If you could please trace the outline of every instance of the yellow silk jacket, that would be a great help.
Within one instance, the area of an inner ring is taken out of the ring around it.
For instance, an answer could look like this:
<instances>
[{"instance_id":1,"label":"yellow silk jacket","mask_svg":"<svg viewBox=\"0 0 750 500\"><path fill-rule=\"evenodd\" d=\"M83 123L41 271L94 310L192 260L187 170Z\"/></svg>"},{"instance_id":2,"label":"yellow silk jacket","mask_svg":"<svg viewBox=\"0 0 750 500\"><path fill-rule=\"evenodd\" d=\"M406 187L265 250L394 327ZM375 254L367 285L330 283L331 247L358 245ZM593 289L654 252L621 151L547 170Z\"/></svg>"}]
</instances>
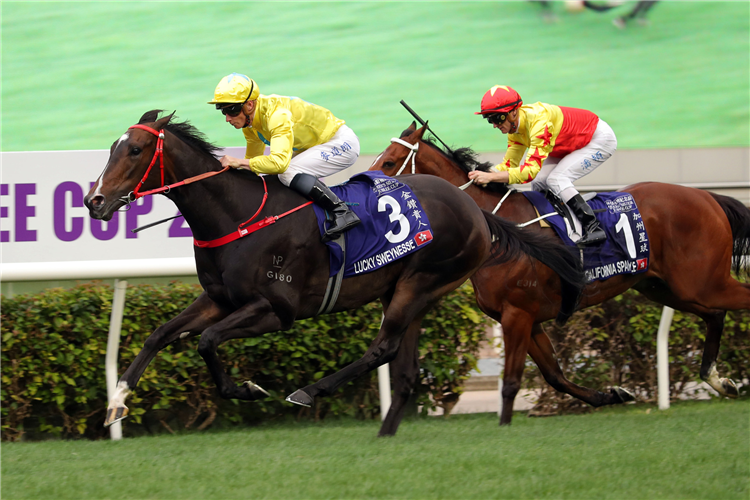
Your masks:
<instances>
[{"instance_id":1,"label":"yellow silk jacket","mask_svg":"<svg viewBox=\"0 0 750 500\"><path fill-rule=\"evenodd\" d=\"M280 174L287 170L294 151L303 151L330 140L345 122L337 118L327 109L295 97L272 95L261 95L257 99L256 111L251 125L243 129L247 144L245 159L249 159L249 169L256 173L271 174ZM270 155L264 156L265 145L270 146Z\"/></svg>"},{"instance_id":2,"label":"yellow silk jacket","mask_svg":"<svg viewBox=\"0 0 750 500\"><path fill-rule=\"evenodd\" d=\"M548 156L563 157L589 143L599 121L599 117L590 111L574 108L569 108L539 102L519 108L519 125L516 133L508 134L508 148L502 162L493 167L496 171L509 171L509 183L527 183L533 180L541 169L543 162ZM524 163L519 165L527 148L529 152Z\"/></svg>"}]
</instances>

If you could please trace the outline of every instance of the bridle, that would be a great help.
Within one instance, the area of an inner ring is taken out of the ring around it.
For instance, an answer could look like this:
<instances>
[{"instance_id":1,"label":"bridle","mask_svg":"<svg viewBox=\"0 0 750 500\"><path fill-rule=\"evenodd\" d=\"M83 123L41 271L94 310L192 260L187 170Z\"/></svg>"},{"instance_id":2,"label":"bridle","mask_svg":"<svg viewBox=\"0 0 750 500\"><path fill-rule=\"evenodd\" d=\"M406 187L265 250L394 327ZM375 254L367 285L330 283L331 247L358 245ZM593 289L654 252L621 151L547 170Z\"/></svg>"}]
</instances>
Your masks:
<instances>
[{"instance_id":1,"label":"bridle","mask_svg":"<svg viewBox=\"0 0 750 500\"><path fill-rule=\"evenodd\" d=\"M419 148L419 140L413 145L399 138L391 138L391 143L397 143L407 147L410 151L401 167L395 175L397 176L401 174L407 165L411 158L411 174L416 174L415 160L416 162L416 154ZM467 183L457 187L462 191L466 189L474 183L473 179L467 182Z\"/></svg>"},{"instance_id":2,"label":"bridle","mask_svg":"<svg viewBox=\"0 0 750 500\"><path fill-rule=\"evenodd\" d=\"M133 191L121 198L129 207L131 203L142 197L155 194L170 192L172 188L192 183L226 172L231 167L227 166L218 171L211 171L168 185L164 184L164 129L158 131L145 125L138 124L128 128L145 130L157 137L157 143L154 155L144 175ZM259 207L253 216L246 221L238 225L237 230L218 238L206 241L194 239L194 245L201 248L213 248L224 245L253 233L276 222L280 219L312 204L312 200L278 215L268 216L250 225L250 224L262 211L268 198L268 191L265 176L260 176L264 189L264 194ZM144 184L157 160L159 161L161 173L161 186L151 190L140 192L140 188ZM164 222L176 217L172 217L156 223ZM151 224L145 228L156 224Z\"/></svg>"},{"instance_id":3,"label":"bridle","mask_svg":"<svg viewBox=\"0 0 750 500\"><path fill-rule=\"evenodd\" d=\"M129 207L131 203L145 196L162 193L166 194L170 192L172 188L192 183L227 171L230 167L226 166L221 169L223 170L207 172L169 185L165 185L164 178L164 128L158 131L145 125L137 124L130 127L128 130L135 129L140 129L149 132L157 137L156 149L153 157L146 171L134 190L121 198ZM140 192L141 188L146 181L152 168L159 161L161 183L160 187L148 191Z\"/></svg>"},{"instance_id":4,"label":"bridle","mask_svg":"<svg viewBox=\"0 0 750 500\"><path fill-rule=\"evenodd\" d=\"M390 143L397 143L407 147L410 151L401 167L395 175L397 176L401 174L411 158L411 173L416 174L416 168L415 164L416 158L416 154L419 148L419 140L413 145L399 138L392 138ZM508 190L502 198L497 204L491 213L494 215L499 209L505 200L514 190L509 188ZM472 178L466 183L457 187L461 190L464 191L475 182Z\"/></svg>"}]
</instances>

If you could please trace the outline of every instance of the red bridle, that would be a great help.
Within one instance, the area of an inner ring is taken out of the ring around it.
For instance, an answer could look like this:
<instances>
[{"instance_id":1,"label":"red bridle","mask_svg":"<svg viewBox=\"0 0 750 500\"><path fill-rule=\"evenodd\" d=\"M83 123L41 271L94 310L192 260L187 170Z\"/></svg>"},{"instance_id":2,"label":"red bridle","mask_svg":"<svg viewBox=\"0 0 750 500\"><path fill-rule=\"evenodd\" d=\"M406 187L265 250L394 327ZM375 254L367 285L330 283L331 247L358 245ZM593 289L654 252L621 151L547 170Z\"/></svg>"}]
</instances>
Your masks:
<instances>
[{"instance_id":1,"label":"red bridle","mask_svg":"<svg viewBox=\"0 0 750 500\"><path fill-rule=\"evenodd\" d=\"M137 128L148 132L158 137L155 154L143 177L134 190L127 196L128 204L144 196L166 192L172 188L198 181L227 171L231 167L225 166L219 171L207 172L170 185L164 185L164 159L163 155L164 137L164 129L158 131L150 127L140 124L135 124L128 129ZM203 248L214 248L246 236L269 225L276 223L278 219L286 216L313 203L312 201L303 204L295 208L276 216L269 216L245 228L252 220L259 215L265 204L268 197L268 192L265 178L261 176L264 188L264 195L260 206L252 217L239 225L236 231L217 239L206 241L194 239L194 245ZM140 193L140 188L145 182L149 175L150 171L155 164L158 158L161 171L161 187Z\"/></svg>"},{"instance_id":2,"label":"red bridle","mask_svg":"<svg viewBox=\"0 0 750 500\"><path fill-rule=\"evenodd\" d=\"M156 149L153 157L143 177L136 187L128 196L128 202L132 202L144 196L165 192L169 192L172 188L177 187L204 179L227 171L231 167L227 166L218 171L207 172L169 185L164 185L164 156L163 152L164 142L164 129L158 131L145 125L137 124L128 128L130 129L140 129L149 132L157 137ZM147 179L154 164L159 160L161 177L161 187L140 193L140 189Z\"/></svg>"}]
</instances>

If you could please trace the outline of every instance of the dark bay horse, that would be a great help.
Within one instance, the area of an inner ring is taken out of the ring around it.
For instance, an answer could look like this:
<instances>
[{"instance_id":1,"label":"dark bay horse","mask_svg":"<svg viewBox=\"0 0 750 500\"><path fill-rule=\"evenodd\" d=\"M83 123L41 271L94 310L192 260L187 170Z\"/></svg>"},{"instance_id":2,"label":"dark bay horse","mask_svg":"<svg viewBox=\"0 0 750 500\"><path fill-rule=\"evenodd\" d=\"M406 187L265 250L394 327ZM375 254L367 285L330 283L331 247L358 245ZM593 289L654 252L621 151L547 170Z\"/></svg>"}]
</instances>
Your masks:
<instances>
[{"instance_id":1,"label":"dark bay horse","mask_svg":"<svg viewBox=\"0 0 750 500\"><path fill-rule=\"evenodd\" d=\"M204 292L178 316L155 330L118 382L117 390L110 400L105 425L110 425L128 415L125 401L158 351L180 338L201 335L198 348L222 397L253 401L268 395L263 389L249 381L236 385L225 371L216 351L221 342L290 328L295 320L315 316L324 299L328 278L328 248L321 242L316 217L304 198L282 185L275 176L260 177L246 170L223 170L215 155L218 149L187 122L172 122L172 115L159 118L159 110L148 112L112 145L109 159L102 174L84 199L92 218L109 220L115 211L142 195L162 193L174 202L191 227L196 242L195 254L198 276ZM431 306L470 277L486 261L537 258L561 274L556 283L579 293L582 275L568 249L533 235L527 235L503 220L479 209L469 196L456 192L450 183L432 176L419 176L405 181L419 198L433 228L432 244L368 274L344 279L333 312L355 308L380 298L385 316L378 334L363 357L336 373L299 390L286 399L298 404L313 405L313 397L329 395L344 383L396 358L398 378L413 385L418 373L417 339L421 320ZM403 410L394 404L380 434L395 434ZM257 215L261 229L240 238L240 229ZM268 269L283 256L283 281L268 276ZM199 245L199 241L229 241L216 246ZM537 263L540 272L553 273L548 267Z\"/></svg>"},{"instance_id":2,"label":"dark bay horse","mask_svg":"<svg viewBox=\"0 0 750 500\"><path fill-rule=\"evenodd\" d=\"M726 310L750 309L750 284L738 282L731 275L732 265L738 275L742 272L740 258L750 252L750 210L735 199L690 188L661 183L645 182L626 187L622 191L630 193L639 207L651 244L650 266L647 272L634 275L621 275L588 284L582 295L580 308L598 304L633 287L655 302L699 316L707 326L700 376L722 396L737 397L737 388L733 381L719 376L716 363ZM626 391L617 387L605 393L579 386L566 379L554 355L554 350L540 323L557 315L555 308L545 300L547 283L529 283L523 279L524 269L510 263L488 262L472 278L478 303L485 313L502 324L506 357L502 395L501 425L510 423L514 398L519 390L527 352L531 356L550 385L595 407L623 402L633 397ZM487 169L492 165L479 163L474 152L467 148L446 152L424 137L425 127L417 129L414 122L376 160L370 168L395 176L398 172L429 174L440 177L464 189L480 207L518 224L537 218L534 208L521 193L508 191L506 184L491 183L486 189L470 184L467 173L475 169ZM547 235L551 239L559 239L551 228L542 228L537 221L526 229Z\"/></svg>"}]
</instances>

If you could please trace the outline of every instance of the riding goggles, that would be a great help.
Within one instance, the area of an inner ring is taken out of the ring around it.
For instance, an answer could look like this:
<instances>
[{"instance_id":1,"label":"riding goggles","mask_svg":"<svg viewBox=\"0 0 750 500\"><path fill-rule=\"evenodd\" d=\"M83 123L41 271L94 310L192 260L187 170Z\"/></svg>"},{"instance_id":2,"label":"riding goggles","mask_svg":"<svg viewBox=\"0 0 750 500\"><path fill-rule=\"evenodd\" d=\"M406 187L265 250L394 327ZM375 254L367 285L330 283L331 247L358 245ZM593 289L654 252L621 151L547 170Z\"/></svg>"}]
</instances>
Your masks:
<instances>
[{"instance_id":1,"label":"riding goggles","mask_svg":"<svg viewBox=\"0 0 750 500\"><path fill-rule=\"evenodd\" d=\"M505 112L499 113L493 113L486 116L486 120L493 125L500 125L505 122L509 114Z\"/></svg>"},{"instance_id":2,"label":"riding goggles","mask_svg":"<svg viewBox=\"0 0 750 500\"><path fill-rule=\"evenodd\" d=\"M219 104L216 108L220 109L223 115L232 117L236 117L242 112L242 108L245 103L235 103L237 104L228 105L221 108Z\"/></svg>"}]
</instances>

